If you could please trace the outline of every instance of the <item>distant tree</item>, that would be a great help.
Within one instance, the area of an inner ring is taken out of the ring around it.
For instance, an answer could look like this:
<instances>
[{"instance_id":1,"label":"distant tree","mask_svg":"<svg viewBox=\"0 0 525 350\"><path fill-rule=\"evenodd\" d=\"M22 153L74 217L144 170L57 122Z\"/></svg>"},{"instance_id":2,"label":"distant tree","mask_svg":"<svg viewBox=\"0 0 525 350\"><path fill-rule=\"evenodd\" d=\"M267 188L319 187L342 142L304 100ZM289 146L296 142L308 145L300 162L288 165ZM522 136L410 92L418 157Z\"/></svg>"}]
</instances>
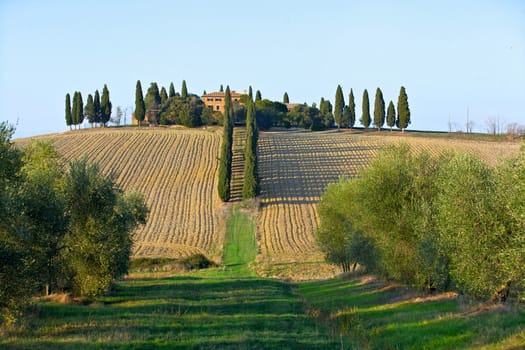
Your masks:
<instances>
[{"instance_id":1,"label":"distant tree","mask_svg":"<svg viewBox=\"0 0 525 350\"><path fill-rule=\"evenodd\" d=\"M395 107L392 101L390 101L388 106L387 113L387 118L386 116L387 125L390 127L391 131L394 125L395 127L396 118L395 111Z\"/></svg>"},{"instance_id":2,"label":"distant tree","mask_svg":"<svg viewBox=\"0 0 525 350\"><path fill-rule=\"evenodd\" d=\"M385 119L385 104L382 93L379 87L376 90L375 100L374 111L374 126L377 127L378 131L380 131L382 126L384 125Z\"/></svg>"},{"instance_id":3,"label":"distant tree","mask_svg":"<svg viewBox=\"0 0 525 350\"><path fill-rule=\"evenodd\" d=\"M206 90L203 90L203 91L202 95L206 95L207 94Z\"/></svg>"},{"instance_id":4,"label":"distant tree","mask_svg":"<svg viewBox=\"0 0 525 350\"><path fill-rule=\"evenodd\" d=\"M353 128L355 124L356 118L355 106L355 102L352 88L350 91L349 98L349 102L348 111L349 117L348 124L350 128Z\"/></svg>"},{"instance_id":5,"label":"distant tree","mask_svg":"<svg viewBox=\"0 0 525 350\"><path fill-rule=\"evenodd\" d=\"M328 100L323 99L325 98L321 98L319 110L320 110L319 118L320 116L320 123L323 125L317 126L315 122L315 120L313 125L314 127L313 129L319 130L330 127L333 125L333 121L334 121L332 112L333 108L331 102Z\"/></svg>"},{"instance_id":6,"label":"distant tree","mask_svg":"<svg viewBox=\"0 0 525 350\"><path fill-rule=\"evenodd\" d=\"M218 193L220 199L224 202L229 201L231 193L230 194L230 189L232 158L232 151L233 133L234 121L233 108L229 86L227 86L225 93L224 120L223 125L223 137L221 147L221 153L219 167Z\"/></svg>"},{"instance_id":7,"label":"distant tree","mask_svg":"<svg viewBox=\"0 0 525 350\"><path fill-rule=\"evenodd\" d=\"M101 100L100 107L101 107L101 111L100 115L101 115L100 121L104 127L110 121L112 110L112 104L110 100L110 96L109 91L106 84L104 84Z\"/></svg>"},{"instance_id":8,"label":"distant tree","mask_svg":"<svg viewBox=\"0 0 525 350\"><path fill-rule=\"evenodd\" d=\"M400 93L398 98L397 115L398 118L396 124L398 128L399 128L403 131L411 124L410 111L408 102L408 98L404 87L402 86L400 89Z\"/></svg>"},{"instance_id":9,"label":"distant tree","mask_svg":"<svg viewBox=\"0 0 525 350\"><path fill-rule=\"evenodd\" d=\"M84 114L91 126L92 128L95 121L95 115L96 117L95 111L93 97L91 94L89 94L87 100L84 111Z\"/></svg>"},{"instance_id":10,"label":"distant tree","mask_svg":"<svg viewBox=\"0 0 525 350\"><path fill-rule=\"evenodd\" d=\"M115 125L120 126L122 118L122 117L124 114L124 112L121 106L117 106L115 116L111 118L111 122Z\"/></svg>"},{"instance_id":11,"label":"distant tree","mask_svg":"<svg viewBox=\"0 0 525 350\"><path fill-rule=\"evenodd\" d=\"M68 93L66 94L65 105L65 115L66 125L70 127L70 131L72 129L71 125L73 124L72 116L71 103L70 98L70 94Z\"/></svg>"},{"instance_id":12,"label":"distant tree","mask_svg":"<svg viewBox=\"0 0 525 350\"><path fill-rule=\"evenodd\" d=\"M162 86L160 93L161 100L161 104L164 105L168 99L168 95L165 88L163 87Z\"/></svg>"},{"instance_id":13,"label":"distant tree","mask_svg":"<svg viewBox=\"0 0 525 350\"><path fill-rule=\"evenodd\" d=\"M140 80L137 80L136 88L135 101L135 108L134 117L138 122L140 127L142 121L144 121L145 117L145 104L144 102L142 89L141 85Z\"/></svg>"},{"instance_id":14,"label":"distant tree","mask_svg":"<svg viewBox=\"0 0 525 350\"><path fill-rule=\"evenodd\" d=\"M169 98L175 97L175 89L173 83L174 82L171 82L169 88Z\"/></svg>"},{"instance_id":15,"label":"distant tree","mask_svg":"<svg viewBox=\"0 0 525 350\"><path fill-rule=\"evenodd\" d=\"M301 127L306 129L311 127L315 122L320 123L319 113L319 109L315 107L311 107L305 104L301 104L296 106L290 110L287 114L288 122L289 126Z\"/></svg>"},{"instance_id":16,"label":"distant tree","mask_svg":"<svg viewBox=\"0 0 525 350\"><path fill-rule=\"evenodd\" d=\"M340 128L343 123L343 115L345 103L343 94L342 89L340 85L338 85L336 89L335 101L334 110L334 117L335 121L338 125L338 129L341 129ZM347 127L344 124L343 127Z\"/></svg>"},{"instance_id":17,"label":"distant tree","mask_svg":"<svg viewBox=\"0 0 525 350\"><path fill-rule=\"evenodd\" d=\"M286 91L283 96L283 103L288 104L289 102L289 97Z\"/></svg>"},{"instance_id":18,"label":"distant tree","mask_svg":"<svg viewBox=\"0 0 525 350\"><path fill-rule=\"evenodd\" d=\"M362 116L360 121L364 128L368 128L369 127L371 122L370 118L369 101L368 93L366 89L365 89L363 94L362 109Z\"/></svg>"},{"instance_id":19,"label":"distant tree","mask_svg":"<svg viewBox=\"0 0 525 350\"><path fill-rule=\"evenodd\" d=\"M221 83L219 91L222 92L224 92L224 89L222 84Z\"/></svg>"},{"instance_id":20,"label":"distant tree","mask_svg":"<svg viewBox=\"0 0 525 350\"><path fill-rule=\"evenodd\" d=\"M98 90L95 91L95 92L93 104L94 106L94 123L97 124L101 122L102 116L102 109L100 99L100 95Z\"/></svg>"},{"instance_id":21,"label":"distant tree","mask_svg":"<svg viewBox=\"0 0 525 350\"><path fill-rule=\"evenodd\" d=\"M184 79L182 82L181 92L181 96L182 98L186 98L188 97L188 93L187 89L186 82Z\"/></svg>"},{"instance_id":22,"label":"distant tree","mask_svg":"<svg viewBox=\"0 0 525 350\"><path fill-rule=\"evenodd\" d=\"M78 126L78 125L82 124L83 120L84 120L83 103L81 93L77 91L74 95L73 100L72 114L72 118L73 124Z\"/></svg>"},{"instance_id":23,"label":"distant tree","mask_svg":"<svg viewBox=\"0 0 525 350\"><path fill-rule=\"evenodd\" d=\"M150 125L155 125L159 123L158 119L161 106L161 99L157 83L152 82L148 89L145 97L144 102L146 109L146 114Z\"/></svg>"},{"instance_id":24,"label":"distant tree","mask_svg":"<svg viewBox=\"0 0 525 350\"><path fill-rule=\"evenodd\" d=\"M262 100L262 96L260 91L258 89L256 92L255 100L256 102Z\"/></svg>"},{"instance_id":25,"label":"distant tree","mask_svg":"<svg viewBox=\"0 0 525 350\"><path fill-rule=\"evenodd\" d=\"M250 100L254 101L253 100L253 92L251 84L249 87L248 97L249 95Z\"/></svg>"}]
</instances>

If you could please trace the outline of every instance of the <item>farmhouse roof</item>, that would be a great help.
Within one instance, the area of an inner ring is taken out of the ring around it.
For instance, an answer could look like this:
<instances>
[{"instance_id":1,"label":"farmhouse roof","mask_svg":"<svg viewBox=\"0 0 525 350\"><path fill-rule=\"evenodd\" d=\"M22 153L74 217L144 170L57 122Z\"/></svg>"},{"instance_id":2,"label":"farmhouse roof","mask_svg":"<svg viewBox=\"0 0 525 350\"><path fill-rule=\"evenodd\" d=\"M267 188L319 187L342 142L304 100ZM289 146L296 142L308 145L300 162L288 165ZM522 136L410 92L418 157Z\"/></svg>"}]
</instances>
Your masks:
<instances>
[{"instance_id":1,"label":"farmhouse roof","mask_svg":"<svg viewBox=\"0 0 525 350\"><path fill-rule=\"evenodd\" d=\"M203 95L202 97L220 97L224 98L225 96L225 92L211 92L213 93L208 93ZM241 95L241 93L239 93L233 90L230 94L231 94L232 97L240 97Z\"/></svg>"}]
</instances>

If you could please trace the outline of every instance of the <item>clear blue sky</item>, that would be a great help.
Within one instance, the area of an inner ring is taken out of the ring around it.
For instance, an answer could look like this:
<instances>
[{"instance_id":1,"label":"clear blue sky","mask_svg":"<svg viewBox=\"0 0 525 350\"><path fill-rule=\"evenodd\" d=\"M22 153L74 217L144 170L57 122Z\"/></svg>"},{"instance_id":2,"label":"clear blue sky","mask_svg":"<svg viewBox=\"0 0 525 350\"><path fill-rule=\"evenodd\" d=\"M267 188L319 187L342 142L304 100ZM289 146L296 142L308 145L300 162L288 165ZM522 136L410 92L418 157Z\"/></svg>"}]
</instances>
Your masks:
<instances>
[{"instance_id":1,"label":"clear blue sky","mask_svg":"<svg viewBox=\"0 0 525 350\"><path fill-rule=\"evenodd\" d=\"M372 105L376 87L381 87L386 101L397 101L400 86L406 86L412 113L412 129L448 130L448 115L457 128L464 129L468 109L476 131L484 131L486 119L499 117L502 122L525 124L525 0L359 1L328 0L320 1L98 1L0 0L0 119L18 123L15 138L65 130L64 101L66 92L81 91L85 101L89 93L108 85L113 106L133 106L136 80L140 79L145 91L152 81L167 87L173 81L178 92L183 78L187 81L189 91L197 94L218 89L221 83L241 92L250 85L262 92L263 98L280 100L286 90L292 102L318 102L322 96L333 101L337 84L341 84L347 101L350 88L354 90L359 118L363 90L368 88Z\"/></svg>"}]
</instances>

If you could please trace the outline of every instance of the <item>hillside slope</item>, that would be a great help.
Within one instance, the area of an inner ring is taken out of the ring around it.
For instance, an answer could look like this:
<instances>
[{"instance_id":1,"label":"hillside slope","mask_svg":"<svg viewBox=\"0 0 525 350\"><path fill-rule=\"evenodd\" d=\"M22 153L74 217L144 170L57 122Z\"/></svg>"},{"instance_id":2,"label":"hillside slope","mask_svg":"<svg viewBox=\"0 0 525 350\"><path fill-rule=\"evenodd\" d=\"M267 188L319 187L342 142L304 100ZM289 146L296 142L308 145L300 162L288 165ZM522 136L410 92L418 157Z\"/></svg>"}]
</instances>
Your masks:
<instances>
[{"instance_id":1,"label":"hillside slope","mask_svg":"<svg viewBox=\"0 0 525 350\"><path fill-rule=\"evenodd\" d=\"M220 204L216 191L216 174L221 137L216 127L205 130L189 129L108 128L102 129L96 128L43 136L32 139L51 139L56 148L66 161L87 156L89 160L98 162L103 172L117 174L116 181L123 189L139 191L144 194L150 213L147 224L135 232L135 248L134 255L138 257L178 257L200 252L212 257L219 257L222 252L222 239L218 229L218 208ZM15 141L22 146L31 139L20 139Z\"/></svg>"}]
</instances>

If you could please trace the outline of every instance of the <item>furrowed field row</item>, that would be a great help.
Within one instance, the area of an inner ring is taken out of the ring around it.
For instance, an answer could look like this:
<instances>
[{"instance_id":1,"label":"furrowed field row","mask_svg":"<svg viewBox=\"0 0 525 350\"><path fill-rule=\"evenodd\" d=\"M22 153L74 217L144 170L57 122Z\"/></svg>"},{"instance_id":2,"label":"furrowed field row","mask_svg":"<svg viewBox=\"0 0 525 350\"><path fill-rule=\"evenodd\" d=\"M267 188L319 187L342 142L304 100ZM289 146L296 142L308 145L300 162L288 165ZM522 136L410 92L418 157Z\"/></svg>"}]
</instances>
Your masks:
<instances>
[{"instance_id":1,"label":"furrowed field row","mask_svg":"<svg viewBox=\"0 0 525 350\"><path fill-rule=\"evenodd\" d=\"M66 162L87 156L89 160L98 162L104 173L117 173L116 182L125 190L135 190L143 193L150 211L147 224L134 233L135 245L135 255L149 257L157 256L178 257L200 252L207 253L217 245L221 244L217 229L217 214L219 203L215 189L218 150L220 145L220 135L215 128L210 131L183 129L90 129L45 136L38 139L50 138ZM21 140L21 146L29 140Z\"/></svg>"}]
</instances>

